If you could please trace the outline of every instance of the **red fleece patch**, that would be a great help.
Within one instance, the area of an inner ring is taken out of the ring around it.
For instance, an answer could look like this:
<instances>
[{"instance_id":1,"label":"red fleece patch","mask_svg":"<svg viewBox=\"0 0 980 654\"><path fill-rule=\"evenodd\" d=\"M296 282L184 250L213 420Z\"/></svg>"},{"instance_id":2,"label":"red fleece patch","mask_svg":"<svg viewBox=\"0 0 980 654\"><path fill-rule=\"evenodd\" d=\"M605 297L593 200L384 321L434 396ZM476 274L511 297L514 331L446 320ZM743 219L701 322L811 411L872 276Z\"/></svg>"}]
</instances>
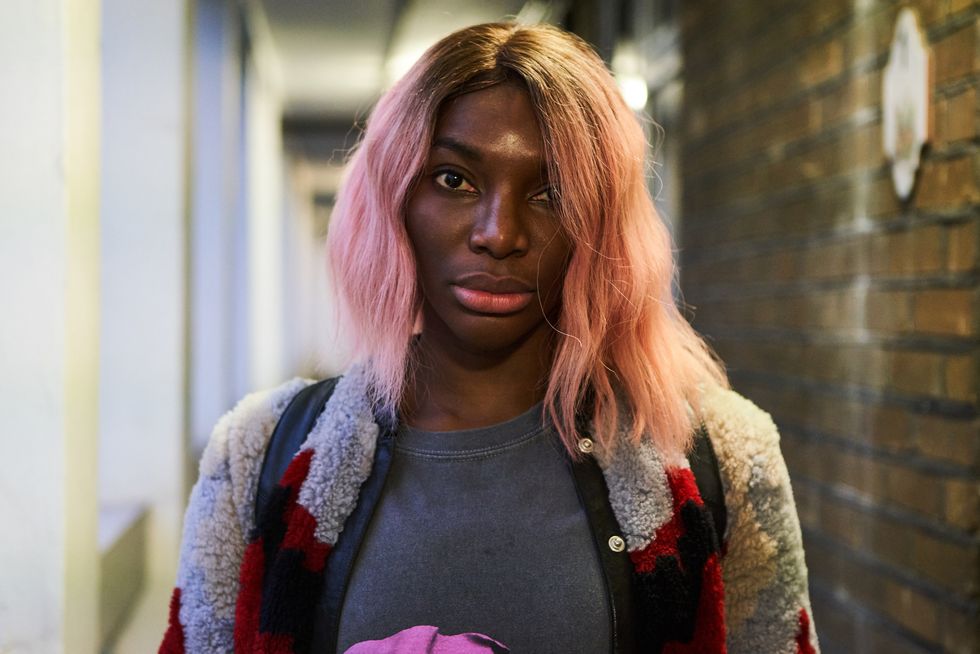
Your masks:
<instances>
[{"instance_id":1,"label":"red fleece patch","mask_svg":"<svg viewBox=\"0 0 980 654\"><path fill-rule=\"evenodd\" d=\"M317 541L314 534L317 524L315 518L301 504L296 504L289 518L287 531L281 545L282 549L295 549L304 552L303 567L312 572L321 572L324 568L326 559L331 549L330 545Z\"/></svg>"},{"instance_id":2,"label":"red fleece patch","mask_svg":"<svg viewBox=\"0 0 980 654\"><path fill-rule=\"evenodd\" d=\"M687 643L670 642L665 644L662 654L723 654L727 653L724 607L724 591L718 554L712 554L705 564L696 621L697 627L692 641Z\"/></svg>"},{"instance_id":3,"label":"red fleece patch","mask_svg":"<svg viewBox=\"0 0 980 654\"><path fill-rule=\"evenodd\" d=\"M263 539L259 538L248 545L245 551L240 572L240 586L236 604L234 635L235 651L252 652L253 644L258 631L260 615L262 589L265 570L265 557Z\"/></svg>"},{"instance_id":4,"label":"red fleece patch","mask_svg":"<svg viewBox=\"0 0 980 654\"><path fill-rule=\"evenodd\" d=\"M236 605L234 636L236 651L246 652L275 650L253 650L264 642L270 642L267 635L258 633L260 620L263 582L266 571L266 564L263 538L259 537L248 545L245 551L240 570L240 585ZM278 485L289 490L288 499L281 518L287 525L291 525L300 486L306 479L313 454L313 450L303 450L292 460Z\"/></svg>"},{"instance_id":5,"label":"red fleece patch","mask_svg":"<svg viewBox=\"0 0 980 654\"><path fill-rule=\"evenodd\" d=\"M184 635L183 629L179 619L179 614L181 603L181 589L178 587L173 591L169 607L169 612L168 627L163 640L158 651L159 654L185 654Z\"/></svg>"},{"instance_id":6,"label":"red fleece patch","mask_svg":"<svg viewBox=\"0 0 980 654\"><path fill-rule=\"evenodd\" d=\"M658 528L652 541L642 550L629 553L637 574L654 571L656 564L656 559L660 556L676 556L679 562L677 543L684 530L680 507L691 499L699 506L703 506L703 502L698 491L692 471L687 468L668 468L667 478L673 499L672 514L670 519Z\"/></svg>"},{"instance_id":7,"label":"red fleece patch","mask_svg":"<svg viewBox=\"0 0 980 654\"><path fill-rule=\"evenodd\" d=\"M235 631L235 650L245 652L260 652L266 654L284 654L293 651L294 635L281 633L259 633L262 607L262 591L265 577L272 562L266 560L264 539L260 537L247 546L240 570L240 586L236 608ZM279 483L280 488L288 490L287 499L280 518L286 527L282 542L278 544L278 551L297 550L303 553L303 567L311 573L322 573L331 546L315 539L316 521L312 514L298 502L299 489L307 478L313 454L313 450L304 450L295 457L288 467Z\"/></svg>"},{"instance_id":8,"label":"red fleece patch","mask_svg":"<svg viewBox=\"0 0 980 654\"><path fill-rule=\"evenodd\" d=\"M797 654L816 654L816 650L811 643L810 638L810 620L807 611L802 607L799 612L799 626L796 639L797 650Z\"/></svg>"},{"instance_id":9,"label":"red fleece patch","mask_svg":"<svg viewBox=\"0 0 980 654\"><path fill-rule=\"evenodd\" d=\"M256 639L256 648L254 652L264 654L293 654L294 637L290 634L278 634L260 633Z\"/></svg>"},{"instance_id":10,"label":"red fleece patch","mask_svg":"<svg viewBox=\"0 0 980 654\"><path fill-rule=\"evenodd\" d=\"M307 449L298 453L290 463L278 485L290 489L289 503L295 502L299 488L305 480L308 474L310 464L313 454L313 449Z\"/></svg>"}]
</instances>

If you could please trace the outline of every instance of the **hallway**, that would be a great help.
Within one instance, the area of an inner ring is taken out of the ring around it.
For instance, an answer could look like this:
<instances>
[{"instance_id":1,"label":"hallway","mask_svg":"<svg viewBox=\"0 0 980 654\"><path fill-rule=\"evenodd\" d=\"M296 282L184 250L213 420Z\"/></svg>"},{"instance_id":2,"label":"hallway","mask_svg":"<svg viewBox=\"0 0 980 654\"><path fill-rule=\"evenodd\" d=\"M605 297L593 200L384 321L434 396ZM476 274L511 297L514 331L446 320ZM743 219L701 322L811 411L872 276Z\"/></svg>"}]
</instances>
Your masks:
<instances>
[{"instance_id":1,"label":"hallway","mask_svg":"<svg viewBox=\"0 0 980 654\"><path fill-rule=\"evenodd\" d=\"M446 5L428 0L306 1L302 0L14 0L0 8L0 75L7 99L0 111L0 300L9 310L0 325L0 367L7 427L0 445L0 519L9 532L0 542L0 652L154 652L165 629L186 501L212 427L243 395L296 376L322 378L345 370L353 337L342 332L323 247L346 160L376 99L436 40L461 26L504 19L554 23L583 37L604 57L646 131L650 191L672 232L680 268L677 294L687 317L725 361L734 388L771 414L779 429L804 535L814 620L824 652L964 653L980 651L980 398L980 111L980 4L974 0L754 0L736 3L671 0L486 0ZM926 63L916 110L925 122L924 145L891 124L913 110L899 103L912 73L888 87L903 9L910 9ZM891 160L914 149L916 168L896 173Z\"/></svg>"}]
</instances>

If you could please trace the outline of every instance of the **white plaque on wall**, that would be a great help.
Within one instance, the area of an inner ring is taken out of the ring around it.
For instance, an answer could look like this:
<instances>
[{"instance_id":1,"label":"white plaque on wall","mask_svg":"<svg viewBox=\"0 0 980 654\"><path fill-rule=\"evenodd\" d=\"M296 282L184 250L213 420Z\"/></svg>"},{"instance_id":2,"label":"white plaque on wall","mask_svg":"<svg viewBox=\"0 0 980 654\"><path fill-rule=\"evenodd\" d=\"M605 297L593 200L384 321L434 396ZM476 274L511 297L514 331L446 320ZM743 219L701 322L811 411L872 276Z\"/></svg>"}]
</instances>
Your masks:
<instances>
[{"instance_id":1,"label":"white plaque on wall","mask_svg":"<svg viewBox=\"0 0 980 654\"><path fill-rule=\"evenodd\" d=\"M929 87L929 58L928 47L919 28L915 12L908 7L899 13L890 50L889 59L884 71L882 93L883 120L883 146L886 157L891 161L892 178L897 195L904 201L910 196L914 184L916 171L919 165L921 148L929 139L930 116Z\"/></svg>"}]
</instances>

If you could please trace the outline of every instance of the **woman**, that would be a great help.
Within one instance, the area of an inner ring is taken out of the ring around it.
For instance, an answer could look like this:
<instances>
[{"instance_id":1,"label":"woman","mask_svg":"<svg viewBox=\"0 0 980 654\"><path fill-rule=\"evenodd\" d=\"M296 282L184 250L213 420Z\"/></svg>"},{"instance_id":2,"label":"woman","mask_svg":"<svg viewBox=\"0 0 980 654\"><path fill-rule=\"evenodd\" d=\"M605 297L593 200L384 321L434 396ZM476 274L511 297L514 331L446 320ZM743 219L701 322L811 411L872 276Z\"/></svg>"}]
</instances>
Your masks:
<instances>
[{"instance_id":1,"label":"woman","mask_svg":"<svg viewBox=\"0 0 980 654\"><path fill-rule=\"evenodd\" d=\"M602 62L584 42L553 27L488 24L461 30L433 46L375 107L341 190L329 234L333 266L358 343L357 362L342 378L314 384L300 379L245 399L219 423L201 462L201 475L188 506L180 568L163 652L404 651L625 652L815 652L799 527L775 428L767 415L729 390L721 367L679 313L671 295L671 245L645 187L643 134ZM691 471L691 447L717 455L717 466ZM724 493L720 512L706 505L712 476Z\"/></svg>"}]
</instances>

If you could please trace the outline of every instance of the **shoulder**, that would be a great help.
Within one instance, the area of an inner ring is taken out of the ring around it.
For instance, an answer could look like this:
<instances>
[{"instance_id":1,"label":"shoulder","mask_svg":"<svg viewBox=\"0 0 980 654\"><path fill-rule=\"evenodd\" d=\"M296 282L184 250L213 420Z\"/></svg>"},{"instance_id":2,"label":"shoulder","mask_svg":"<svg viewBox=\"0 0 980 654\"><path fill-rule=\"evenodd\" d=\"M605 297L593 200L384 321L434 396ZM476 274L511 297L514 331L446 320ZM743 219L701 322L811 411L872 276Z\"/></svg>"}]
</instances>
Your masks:
<instances>
[{"instance_id":1,"label":"shoulder","mask_svg":"<svg viewBox=\"0 0 980 654\"><path fill-rule=\"evenodd\" d=\"M265 452L277 422L296 394L311 384L312 380L295 378L276 387L248 394L219 420L212 433L199 464L199 484L205 483L211 495L220 494L228 498L243 532L247 533L253 522L255 492Z\"/></svg>"},{"instance_id":2,"label":"shoulder","mask_svg":"<svg viewBox=\"0 0 980 654\"><path fill-rule=\"evenodd\" d=\"M770 451L774 448L778 451L779 437L777 429L770 415L752 402L734 391L716 386L705 388L701 395L700 418L716 449L739 451L750 456Z\"/></svg>"},{"instance_id":3,"label":"shoulder","mask_svg":"<svg viewBox=\"0 0 980 654\"><path fill-rule=\"evenodd\" d=\"M733 531L749 522L765 527L781 522L783 512L795 514L786 466L780 448L780 437L771 416L748 399L731 390L719 387L712 387L704 390L701 397L700 418L716 455L725 501L729 516L729 536L736 535Z\"/></svg>"},{"instance_id":4,"label":"shoulder","mask_svg":"<svg viewBox=\"0 0 980 654\"><path fill-rule=\"evenodd\" d=\"M307 379L295 378L276 387L248 394L218 421L201 458L199 471L202 476L218 475L227 464L234 468L235 464L262 454L276 424L290 402L298 392L314 382Z\"/></svg>"},{"instance_id":5,"label":"shoulder","mask_svg":"<svg viewBox=\"0 0 980 654\"><path fill-rule=\"evenodd\" d=\"M808 639L815 648L815 638L808 627L809 601L807 593L807 575L800 527L787 468L780 449L780 437L771 416L749 400L730 390L716 387L704 390L701 400L701 419L716 454L729 521L722 566L726 603L726 618L729 628L729 651L794 651L801 638Z\"/></svg>"},{"instance_id":6,"label":"shoulder","mask_svg":"<svg viewBox=\"0 0 980 654\"><path fill-rule=\"evenodd\" d=\"M779 485L783 483L786 472L780 449L780 438L777 428L770 415L748 399L731 390L715 386L704 389L701 396L700 419L709 437L717 458L719 467L726 491L726 501L731 501L746 491L748 486L766 482L770 485Z\"/></svg>"}]
</instances>

